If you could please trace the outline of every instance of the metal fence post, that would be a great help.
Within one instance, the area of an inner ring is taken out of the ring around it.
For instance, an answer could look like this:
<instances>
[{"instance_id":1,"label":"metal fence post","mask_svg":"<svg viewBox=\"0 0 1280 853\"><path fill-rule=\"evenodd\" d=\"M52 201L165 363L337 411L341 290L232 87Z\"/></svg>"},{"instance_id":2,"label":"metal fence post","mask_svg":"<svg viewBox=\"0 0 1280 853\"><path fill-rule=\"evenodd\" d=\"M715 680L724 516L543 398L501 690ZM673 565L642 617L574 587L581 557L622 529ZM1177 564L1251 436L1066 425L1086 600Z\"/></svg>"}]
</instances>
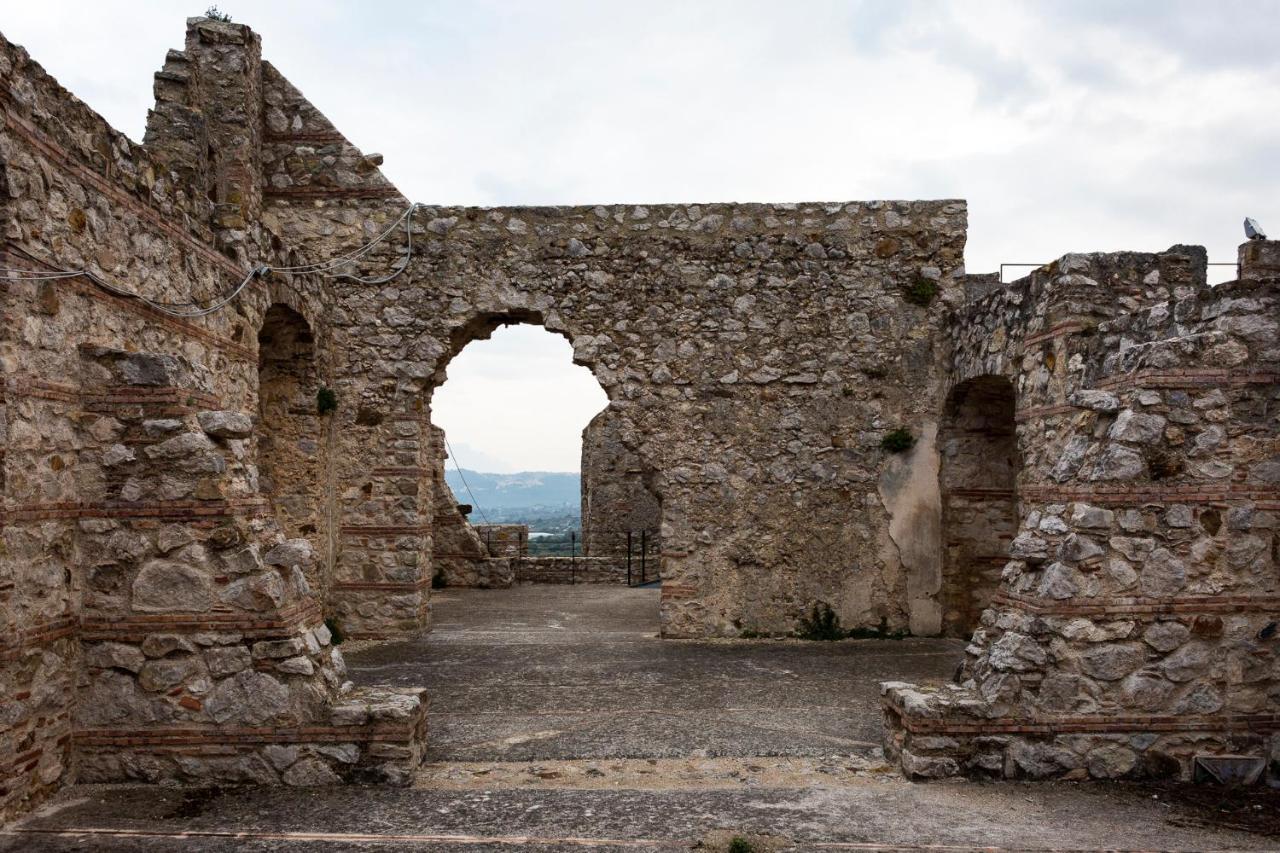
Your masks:
<instances>
[{"instance_id":1,"label":"metal fence post","mask_svg":"<svg viewBox=\"0 0 1280 853\"><path fill-rule=\"evenodd\" d=\"M576 584L576 532L571 531L570 535L571 541L571 585Z\"/></svg>"},{"instance_id":2,"label":"metal fence post","mask_svg":"<svg viewBox=\"0 0 1280 853\"><path fill-rule=\"evenodd\" d=\"M646 573L647 571L647 530L641 530L641 584L646 583L647 579Z\"/></svg>"}]
</instances>

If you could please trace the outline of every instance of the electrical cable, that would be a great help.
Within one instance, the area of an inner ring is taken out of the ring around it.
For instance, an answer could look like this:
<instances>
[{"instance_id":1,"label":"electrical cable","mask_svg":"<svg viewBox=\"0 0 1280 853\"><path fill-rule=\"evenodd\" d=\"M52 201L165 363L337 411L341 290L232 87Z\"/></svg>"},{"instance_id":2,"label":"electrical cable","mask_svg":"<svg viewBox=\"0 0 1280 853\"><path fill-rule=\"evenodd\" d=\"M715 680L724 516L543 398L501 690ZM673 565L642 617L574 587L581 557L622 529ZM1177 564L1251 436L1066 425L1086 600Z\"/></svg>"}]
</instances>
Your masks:
<instances>
[{"instance_id":1,"label":"electrical cable","mask_svg":"<svg viewBox=\"0 0 1280 853\"><path fill-rule=\"evenodd\" d=\"M463 473L457 458L446 436L444 439L449 458L453 460L454 466L476 510L479 514L486 525L490 523L475 497Z\"/></svg>"},{"instance_id":2,"label":"electrical cable","mask_svg":"<svg viewBox=\"0 0 1280 853\"><path fill-rule=\"evenodd\" d=\"M370 242L352 251L323 262L285 267L255 266L240 283L223 294L204 300L189 302L166 302L150 299L134 291L114 284L90 270L59 270L41 271L9 268L0 270L0 280L43 282L83 276L96 286L117 296L137 300L166 315L181 318L196 318L214 313L234 301L253 279L275 272L287 275L325 274L326 277L348 279L361 284L377 285L392 281L407 269L412 258L412 215L422 204L412 203L404 212ZM406 255L389 274L379 277L362 277L348 273L330 273L329 271L363 258L393 233L402 223L405 227L406 243Z\"/></svg>"}]
</instances>

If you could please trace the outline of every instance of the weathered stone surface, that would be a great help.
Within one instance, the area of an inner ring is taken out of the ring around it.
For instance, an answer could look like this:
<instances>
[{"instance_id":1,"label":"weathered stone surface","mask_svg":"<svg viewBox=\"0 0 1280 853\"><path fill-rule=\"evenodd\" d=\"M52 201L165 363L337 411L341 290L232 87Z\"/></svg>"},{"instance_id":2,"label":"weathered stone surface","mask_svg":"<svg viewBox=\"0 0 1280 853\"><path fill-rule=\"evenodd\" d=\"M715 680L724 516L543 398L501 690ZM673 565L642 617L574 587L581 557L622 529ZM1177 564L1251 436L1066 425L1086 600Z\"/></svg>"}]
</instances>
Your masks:
<instances>
[{"instance_id":1,"label":"weathered stone surface","mask_svg":"<svg viewBox=\"0 0 1280 853\"><path fill-rule=\"evenodd\" d=\"M151 634L141 644L141 651L149 658L163 657L175 651L190 653L196 651L195 645L185 636L173 634Z\"/></svg>"},{"instance_id":2,"label":"weathered stone surface","mask_svg":"<svg viewBox=\"0 0 1280 853\"><path fill-rule=\"evenodd\" d=\"M1191 642L1182 646L1165 658L1160 665L1160 669L1167 678L1177 682L1184 682L1192 679L1205 672L1209 664L1210 658L1210 648L1205 642Z\"/></svg>"},{"instance_id":3,"label":"weathered stone surface","mask_svg":"<svg viewBox=\"0 0 1280 853\"><path fill-rule=\"evenodd\" d=\"M207 611L212 603L211 578L198 568L182 563L164 560L153 560L143 566L133 584L131 600L133 608L140 611L159 612Z\"/></svg>"},{"instance_id":4,"label":"weathered stone surface","mask_svg":"<svg viewBox=\"0 0 1280 853\"><path fill-rule=\"evenodd\" d=\"M1139 582L1142 593L1148 597L1157 598L1171 597L1185 587L1187 580L1187 570L1185 564L1167 549L1162 548L1154 550L1141 569Z\"/></svg>"},{"instance_id":5,"label":"weathered stone surface","mask_svg":"<svg viewBox=\"0 0 1280 853\"><path fill-rule=\"evenodd\" d=\"M307 539L291 539L274 546L263 555L263 560L267 565L288 567L308 565L315 559L315 550Z\"/></svg>"},{"instance_id":6,"label":"weathered stone surface","mask_svg":"<svg viewBox=\"0 0 1280 853\"><path fill-rule=\"evenodd\" d=\"M307 758L298 761L285 771L282 777L285 783L290 786L309 787L338 784L343 780L324 762L313 758Z\"/></svg>"},{"instance_id":7,"label":"weathered stone surface","mask_svg":"<svg viewBox=\"0 0 1280 853\"><path fill-rule=\"evenodd\" d=\"M216 678L236 673L249 667L252 659L249 649L241 645L236 645L225 647L208 649L203 655L210 675Z\"/></svg>"},{"instance_id":8,"label":"weathered stone surface","mask_svg":"<svg viewBox=\"0 0 1280 853\"><path fill-rule=\"evenodd\" d=\"M251 418L244 413L228 411L206 411L198 413L198 422L205 433L216 438L227 439L242 439L247 438L251 435L253 427Z\"/></svg>"},{"instance_id":9,"label":"weathered stone surface","mask_svg":"<svg viewBox=\"0 0 1280 853\"><path fill-rule=\"evenodd\" d=\"M1071 751L1048 744L1019 742L1013 744L1008 750L1009 760L1018 773L1032 779L1045 779L1060 775L1080 766L1080 761Z\"/></svg>"},{"instance_id":10,"label":"weathered stone surface","mask_svg":"<svg viewBox=\"0 0 1280 853\"><path fill-rule=\"evenodd\" d=\"M143 667L139 676L139 685L149 691L166 691L176 686L184 684L198 676L203 668L199 658L190 656L149 660Z\"/></svg>"},{"instance_id":11,"label":"weathered stone surface","mask_svg":"<svg viewBox=\"0 0 1280 853\"><path fill-rule=\"evenodd\" d=\"M144 655L137 647L114 642L104 642L88 645L85 650L85 663L88 667L105 669L114 668L136 673L141 670L146 659Z\"/></svg>"},{"instance_id":12,"label":"weathered stone surface","mask_svg":"<svg viewBox=\"0 0 1280 853\"><path fill-rule=\"evenodd\" d=\"M1159 652L1169 652L1185 643L1190 636L1190 629L1180 622L1165 621L1153 623L1144 633L1143 638L1145 642Z\"/></svg>"},{"instance_id":13,"label":"weathered stone surface","mask_svg":"<svg viewBox=\"0 0 1280 853\"><path fill-rule=\"evenodd\" d=\"M1094 778L1105 779L1112 779L1121 778L1132 772L1137 763L1137 755L1131 750L1118 745L1101 747L1091 750L1086 756L1086 765L1090 775Z\"/></svg>"},{"instance_id":14,"label":"weathered stone surface","mask_svg":"<svg viewBox=\"0 0 1280 853\"><path fill-rule=\"evenodd\" d=\"M1146 473L1146 465L1141 455L1123 446L1117 445L1112 445L1105 450L1099 458L1092 476L1094 480L1112 481L1137 479Z\"/></svg>"},{"instance_id":15,"label":"weathered stone surface","mask_svg":"<svg viewBox=\"0 0 1280 853\"><path fill-rule=\"evenodd\" d=\"M960 768L955 759L946 756L940 757L917 755L905 750L901 754L903 772L910 778L920 778L933 779L950 777L958 774Z\"/></svg>"},{"instance_id":16,"label":"weathered stone surface","mask_svg":"<svg viewBox=\"0 0 1280 853\"><path fill-rule=\"evenodd\" d=\"M1081 666L1085 673L1095 678L1112 681L1125 677L1139 667L1147 659L1142 645L1135 643L1116 643L1091 647L1080 656Z\"/></svg>"},{"instance_id":17,"label":"weathered stone surface","mask_svg":"<svg viewBox=\"0 0 1280 853\"><path fill-rule=\"evenodd\" d=\"M1121 404L1119 398L1114 394L1109 392L1090 389L1081 389L1070 394L1068 400L1071 405L1103 413L1110 414L1118 412Z\"/></svg>"},{"instance_id":18,"label":"weathered stone surface","mask_svg":"<svg viewBox=\"0 0 1280 853\"><path fill-rule=\"evenodd\" d=\"M265 673L245 670L218 683L204 706L212 720L219 723L233 722L250 725L262 725L276 720L289 710L289 690L275 678Z\"/></svg>"},{"instance_id":19,"label":"weathered stone surface","mask_svg":"<svg viewBox=\"0 0 1280 853\"><path fill-rule=\"evenodd\" d=\"M1119 440L1143 444L1153 443L1160 439L1166 423L1165 419L1158 415L1137 413L1127 408L1118 415L1109 433L1111 438Z\"/></svg>"}]
</instances>

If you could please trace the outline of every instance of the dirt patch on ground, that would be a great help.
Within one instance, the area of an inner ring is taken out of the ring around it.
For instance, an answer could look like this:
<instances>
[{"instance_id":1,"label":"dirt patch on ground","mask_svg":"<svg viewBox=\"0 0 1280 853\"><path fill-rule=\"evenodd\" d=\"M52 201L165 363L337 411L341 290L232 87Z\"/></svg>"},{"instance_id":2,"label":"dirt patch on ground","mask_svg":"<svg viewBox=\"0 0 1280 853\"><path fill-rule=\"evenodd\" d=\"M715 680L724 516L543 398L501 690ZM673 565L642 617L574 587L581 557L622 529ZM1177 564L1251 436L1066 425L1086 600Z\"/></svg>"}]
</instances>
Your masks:
<instances>
[{"instance_id":1,"label":"dirt patch on ground","mask_svg":"<svg viewBox=\"0 0 1280 853\"><path fill-rule=\"evenodd\" d=\"M1261 785L1239 788L1170 782L1166 783L1134 783L1123 786L1146 795L1177 811L1167 819L1168 823L1178 826L1238 830L1280 839L1280 790Z\"/></svg>"},{"instance_id":2,"label":"dirt patch on ground","mask_svg":"<svg viewBox=\"0 0 1280 853\"><path fill-rule=\"evenodd\" d=\"M580 760L521 762L443 762L426 764L417 775L415 787L442 790L488 790L506 788L607 789L660 790L732 789L745 787L808 788L861 784L877 779L901 779L881 757L844 756L819 759L784 757Z\"/></svg>"}]
</instances>

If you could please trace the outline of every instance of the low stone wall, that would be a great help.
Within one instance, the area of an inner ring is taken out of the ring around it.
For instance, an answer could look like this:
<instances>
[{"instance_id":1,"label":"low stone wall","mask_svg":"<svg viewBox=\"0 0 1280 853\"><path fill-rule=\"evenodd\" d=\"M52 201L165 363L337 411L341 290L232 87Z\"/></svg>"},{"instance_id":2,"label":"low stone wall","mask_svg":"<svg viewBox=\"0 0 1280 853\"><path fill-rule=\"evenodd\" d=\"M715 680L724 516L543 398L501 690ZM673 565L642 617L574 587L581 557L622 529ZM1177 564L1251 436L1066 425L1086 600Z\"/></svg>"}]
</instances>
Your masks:
<instances>
[{"instance_id":1,"label":"low stone wall","mask_svg":"<svg viewBox=\"0 0 1280 853\"><path fill-rule=\"evenodd\" d=\"M881 685L886 721L885 755L911 779L926 779L959 776L1035 780L1053 778L1069 780L1135 778L1192 780L1196 754L1264 756L1268 758L1267 783L1280 786L1280 711L1237 717L1229 725L1209 714L1191 718L1165 714L1135 714L1107 717L1095 715L998 715L974 688L959 685L921 686L889 681Z\"/></svg>"},{"instance_id":2,"label":"low stone wall","mask_svg":"<svg viewBox=\"0 0 1280 853\"><path fill-rule=\"evenodd\" d=\"M141 737L132 729L90 729L77 732L77 779L83 783L132 781L145 783L220 784L280 784L310 786L350 782L407 785L423 757L427 726L427 697L424 689L358 688L334 701L326 720L292 728L195 726L154 727ZM265 701L247 677L242 698L248 707Z\"/></svg>"},{"instance_id":3,"label":"low stone wall","mask_svg":"<svg viewBox=\"0 0 1280 853\"><path fill-rule=\"evenodd\" d=\"M1280 393L1280 276L1280 249L1258 241L1241 247L1239 280L1210 287L1205 282L1205 253L1197 247L1174 247L1161 254L1070 255L972 306L957 329L953 374L964 383L998 376L1017 389L1017 527L996 589L973 631L958 686L885 685L887 749L909 776L987 775L1008 778L1191 778L1196 755L1238 755L1270 763L1274 779L1280 754L1280 688L1277 566L1280 499L1280 458L1275 415ZM1006 529L988 525L987 540L997 541Z\"/></svg>"},{"instance_id":4,"label":"low stone wall","mask_svg":"<svg viewBox=\"0 0 1280 853\"><path fill-rule=\"evenodd\" d=\"M517 583L575 584L627 584L626 563L615 558L593 558L558 556L542 557L524 557L514 562L514 575ZM658 580L655 565L652 580Z\"/></svg>"},{"instance_id":5,"label":"low stone wall","mask_svg":"<svg viewBox=\"0 0 1280 853\"><path fill-rule=\"evenodd\" d=\"M445 478L445 461L447 457L447 445L441 428L431 426L432 482L435 494L434 501L432 556L432 586L486 588L508 588L513 580L510 560L504 556L495 557L476 528L469 523ZM490 536L496 550L506 552L511 536L505 528L490 528L501 531L497 537ZM515 530L516 545L527 540L527 535L521 537L521 532L528 532L524 527Z\"/></svg>"},{"instance_id":6,"label":"low stone wall","mask_svg":"<svg viewBox=\"0 0 1280 853\"><path fill-rule=\"evenodd\" d=\"M528 526L523 524L488 524L486 525L474 525L475 531L491 557L522 557L528 554L529 531Z\"/></svg>"}]
</instances>

